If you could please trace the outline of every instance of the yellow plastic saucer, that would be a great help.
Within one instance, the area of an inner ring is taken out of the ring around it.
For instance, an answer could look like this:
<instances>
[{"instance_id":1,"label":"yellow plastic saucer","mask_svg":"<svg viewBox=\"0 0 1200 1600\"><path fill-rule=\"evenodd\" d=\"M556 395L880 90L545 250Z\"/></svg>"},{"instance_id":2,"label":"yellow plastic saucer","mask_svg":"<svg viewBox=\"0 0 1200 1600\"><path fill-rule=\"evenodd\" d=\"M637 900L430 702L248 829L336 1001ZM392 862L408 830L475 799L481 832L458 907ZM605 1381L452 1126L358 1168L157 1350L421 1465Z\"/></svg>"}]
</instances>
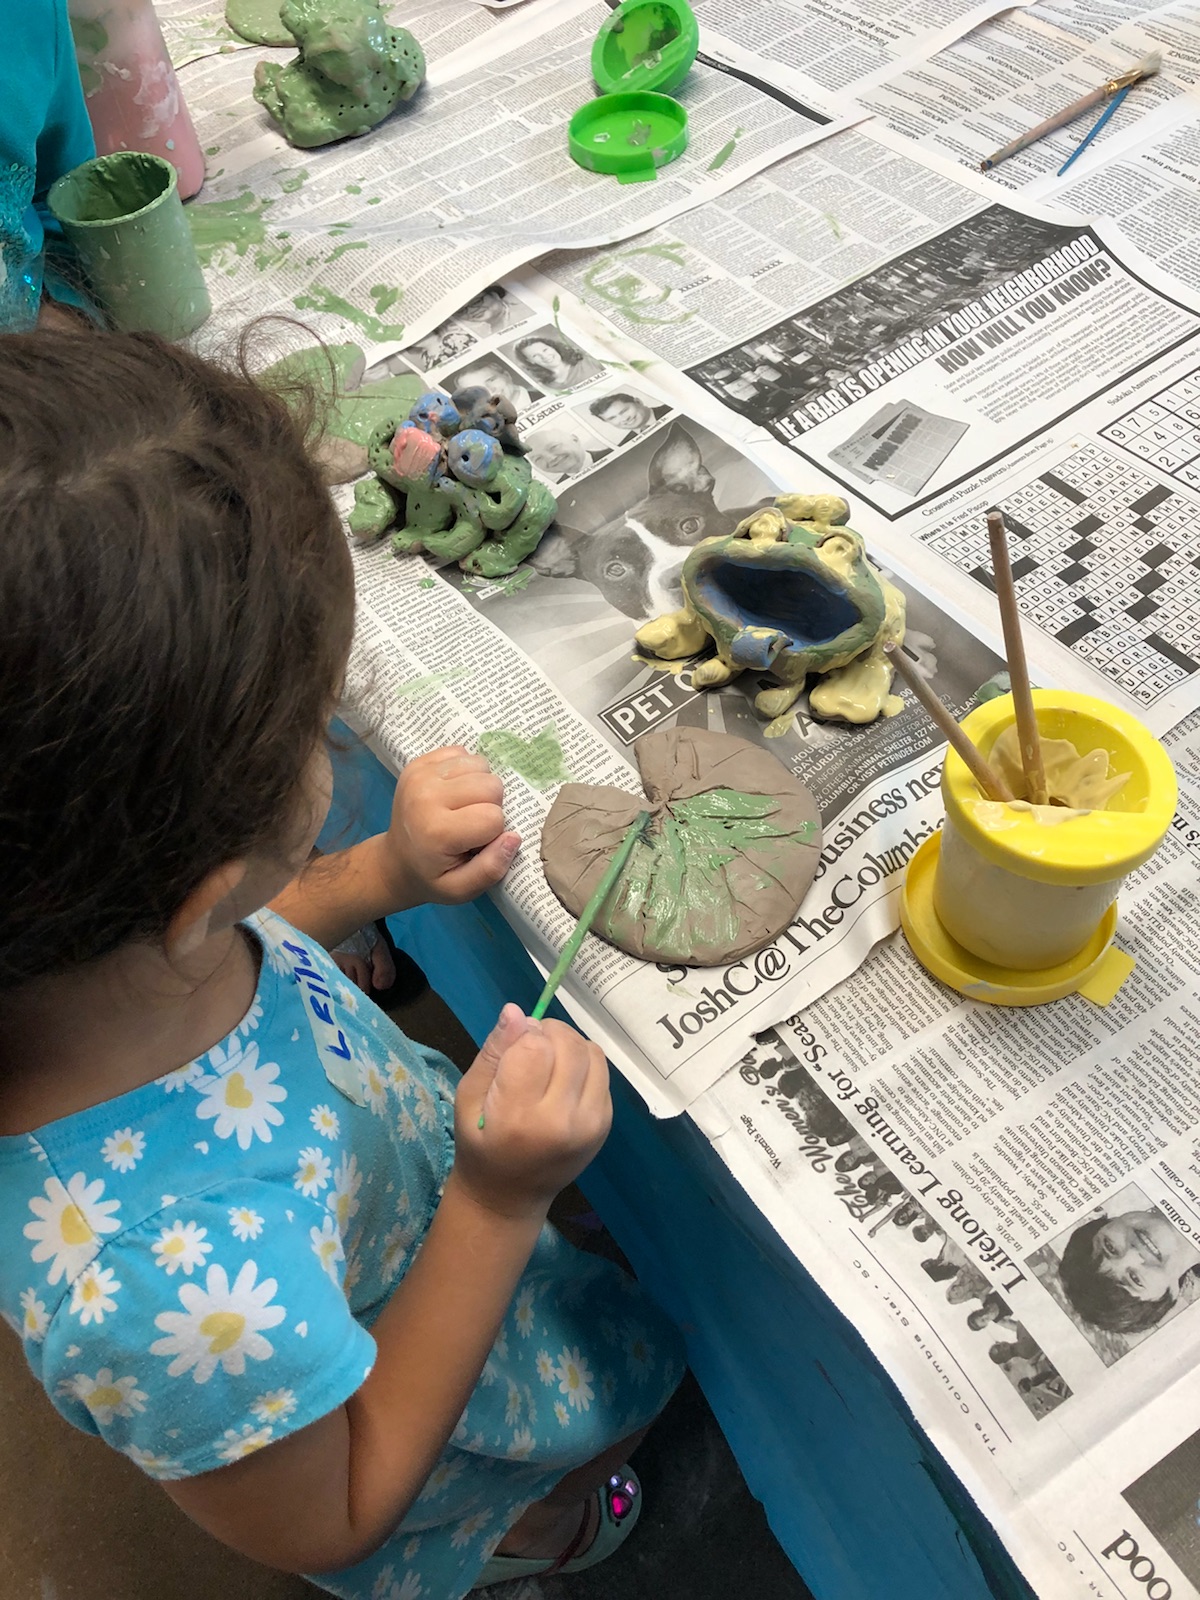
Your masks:
<instances>
[{"instance_id":1,"label":"yellow plastic saucer","mask_svg":"<svg viewBox=\"0 0 1200 1600\"><path fill-rule=\"evenodd\" d=\"M939 920L934 907L933 890L941 843L940 833L924 841L909 864L901 897L901 924L912 951L923 967L939 980L966 997L991 1005L1032 1006L1061 998L1086 988L1088 997L1103 1005L1112 998L1134 964L1124 953L1112 947L1118 916L1116 903L1110 906L1087 944L1070 960L1049 968L1032 971L1003 968L975 956L950 937ZM1111 975L1103 970L1110 962L1114 966Z\"/></svg>"}]
</instances>

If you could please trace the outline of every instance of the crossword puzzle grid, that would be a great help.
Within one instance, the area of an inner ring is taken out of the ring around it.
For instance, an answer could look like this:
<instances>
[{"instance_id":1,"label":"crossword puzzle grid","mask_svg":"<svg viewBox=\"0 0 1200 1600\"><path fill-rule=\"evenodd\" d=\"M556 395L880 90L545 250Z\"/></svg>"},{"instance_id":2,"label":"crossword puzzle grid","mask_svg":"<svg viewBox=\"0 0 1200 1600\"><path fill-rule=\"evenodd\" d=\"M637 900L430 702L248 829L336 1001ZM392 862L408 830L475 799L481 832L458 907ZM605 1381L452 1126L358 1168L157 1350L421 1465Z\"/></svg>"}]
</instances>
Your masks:
<instances>
[{"instance_id":1,"label":"crossword puzzle grid","mask_svg":"<svg viewBox=\"0 0 1200 1600\"><path fill-rule=\"evenodd\" d=\"M1116 421L1101 430L1101 435L1193 488L1200 488L1200 369L1196 369L1159 392Z\"/></svg>"},{"instance_id":2,"label":"crossword puzzle grid","mask_svg":"<svg viewBox=\"0 0 1200 1600\"><path fill-rule=\"evenodd\" d=\"M1004 495L1002 506L1010 535L1014 577L1022 615L1122 688L1134 701L1148 707L1200 668L1200 513L1192 502L1094 444L1079 449L1034 480ZM989 589L993 587L983 517L968 527L957 521L946 522L921 535L922 541Z\"/></svg>"}]
</instances>

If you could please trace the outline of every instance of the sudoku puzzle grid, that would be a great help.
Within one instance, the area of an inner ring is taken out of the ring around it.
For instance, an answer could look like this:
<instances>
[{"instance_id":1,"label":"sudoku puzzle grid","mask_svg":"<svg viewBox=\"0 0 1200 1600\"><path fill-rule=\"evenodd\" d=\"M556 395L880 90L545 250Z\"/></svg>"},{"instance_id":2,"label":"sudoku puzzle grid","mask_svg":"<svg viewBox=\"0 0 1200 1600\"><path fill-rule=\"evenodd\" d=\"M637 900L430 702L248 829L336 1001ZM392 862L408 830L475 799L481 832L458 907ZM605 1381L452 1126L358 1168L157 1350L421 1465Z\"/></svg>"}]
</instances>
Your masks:
<instances>
[{"instance_id":1,"label":"sudoku puzzle grid","mask_svg":"<svg viewBox=\"0 0 1200 1600\"><path fill-rule=\"evenodd\" d=\"M1148 707L1200 668L1200 509L1170 488L1097 445L1087 443L1026 484L1005 493L1001 503L1009 531L1015 583L1022 615L1122 688L1135 701ZM965 524L956 518L920 534L921 541L991 590L992 582L984 518Z\"/></svg>"},{"instance_id":2,"label":"sudoku puzzle grid","mask_svg":"<svg viewBox=\"0 0 1200 1600\"><path fill-rule=\"evenodd\" d=\"M1100 431L1102 436L1193 488L1200 488L1200 368L1179 379Z\"/></svg>"}]
</instances>

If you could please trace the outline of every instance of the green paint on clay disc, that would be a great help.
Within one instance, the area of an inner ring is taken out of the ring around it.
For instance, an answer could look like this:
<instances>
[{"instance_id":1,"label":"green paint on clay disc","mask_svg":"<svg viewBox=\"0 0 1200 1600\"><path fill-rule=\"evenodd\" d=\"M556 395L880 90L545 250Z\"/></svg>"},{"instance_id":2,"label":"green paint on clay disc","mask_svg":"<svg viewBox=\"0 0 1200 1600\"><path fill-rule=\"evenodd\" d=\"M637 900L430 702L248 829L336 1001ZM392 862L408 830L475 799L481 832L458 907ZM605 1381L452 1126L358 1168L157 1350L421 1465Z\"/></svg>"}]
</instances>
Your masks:
<instances>
[{"instance_id":1,"label":"green paint on clay disc","mask_svg":"<svg viewBox=\"0 0 1200 1600\"><path fill-rule=\"evenodd\" d=\"M236 35L250 43L275 46L295 46L296 40L280 19L281 0L226 0L225 17L228 26Z\"/></svg>"},{"instance_id":2,"label":"green paint on clay disc","mask_svg":"<svg viewBox=\"0 0 1200 1600\"><path fill-rule=\"evenodd\" d=\"M719 966L754 952L778 936L793 919L818 866L821 834L819 814L810 793L768 751L727 734L681 727L646 735L633 746L647 799L607 786L567 784L560 789L542 831L541 854L548 884L576 918L593 893L633 817L649 803L652 820L593 926L592 931L641 959L700 967Z\"/></svg>"},{"instance_id":3,"label":"green paint on clay disc","mask_svg":"<svg viewBox=\"0 0 1200 1600\"><path fill-rule=\"evenodd\" d=\"M516 733L504 730L485 731L478 739L478 750L487 757L496 771L513 770L539 792L556 784L570 780L571 774L564 764L563 753L553 724L549 724L530 741Z\"/></svg>"}]
</instances>

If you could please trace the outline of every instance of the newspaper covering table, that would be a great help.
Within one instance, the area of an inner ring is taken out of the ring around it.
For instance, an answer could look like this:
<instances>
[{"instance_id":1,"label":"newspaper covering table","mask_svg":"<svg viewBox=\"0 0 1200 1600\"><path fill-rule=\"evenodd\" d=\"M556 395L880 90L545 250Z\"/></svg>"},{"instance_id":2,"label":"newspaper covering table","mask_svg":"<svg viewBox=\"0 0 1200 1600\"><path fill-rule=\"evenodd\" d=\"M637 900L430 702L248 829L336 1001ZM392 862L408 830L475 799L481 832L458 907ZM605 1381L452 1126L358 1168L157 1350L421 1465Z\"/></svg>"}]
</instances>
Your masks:
<instances>
[{"instance_id":1,"label":"newspaper covering table","mask_svg":"<svg viewBox=\"0 0 1200 1600\"><path fill-rule=\"evenodd\" d=\"M249 315L285 309L327 336L359 339L375 372L418 370L440 386L484 382L514 399L535 470L559 495L559 521L530 563L491 583L375 547L355 551L360 616L346 697L359 726L394 767L416 750L454 740L508 754L508 811L527 843L498 900L536 960L548 967L571 923L544 885L534 844L555 789L524 756L536 739L574 779L637 788L629 748L641 733L670 723L727 730L762 743L814 790L826 827L820 874L789 930L758 955L712 972L644 966L590 939L561 996L660 1115L687 1109L786 1242L863 1335L1042 1596L1200 1596L1200 1312L1200 1090L1193 1079L1200 1038L1200 333L1198 18L1195 6L1050 0L1022 11L853 0L818 7L701 0L702 61L684 93L697 135L688 162L638 190L602 183L565 162L563 124L587 93L587 45L606 9L585 0L532 0L509 14L464 0L408 0L389 12L432 40L430 84L418 104L370 137L322 152L289 151L247 97L256 51L232 46L215 7L174 0L162 7L212 173L193 215L218 304L217 338ZM981 511L1006 507L1034 675L1123 704L1163 737L1180 773L1180 810L1161 852L1126 885L1118 939L1137 967L1107 1009L1075 997L1038 1011L992 1009L961 1000L926 977L894 932L905 864L939 824L941 744L913 706L864 730L819 723L802 700L783 737L767 739L744 684L707 694L636 656L634 627L676 603L683 552L783 487L844 492L875 558L907 593L909 655L957 715L1003 686ZM1153 44L1165 69L1062 181L1054 173L1080 129L984 179L979 155ZM528 344L553 339L570 355L552 381L540 375Z\"/></svg>"}]
</instances>

